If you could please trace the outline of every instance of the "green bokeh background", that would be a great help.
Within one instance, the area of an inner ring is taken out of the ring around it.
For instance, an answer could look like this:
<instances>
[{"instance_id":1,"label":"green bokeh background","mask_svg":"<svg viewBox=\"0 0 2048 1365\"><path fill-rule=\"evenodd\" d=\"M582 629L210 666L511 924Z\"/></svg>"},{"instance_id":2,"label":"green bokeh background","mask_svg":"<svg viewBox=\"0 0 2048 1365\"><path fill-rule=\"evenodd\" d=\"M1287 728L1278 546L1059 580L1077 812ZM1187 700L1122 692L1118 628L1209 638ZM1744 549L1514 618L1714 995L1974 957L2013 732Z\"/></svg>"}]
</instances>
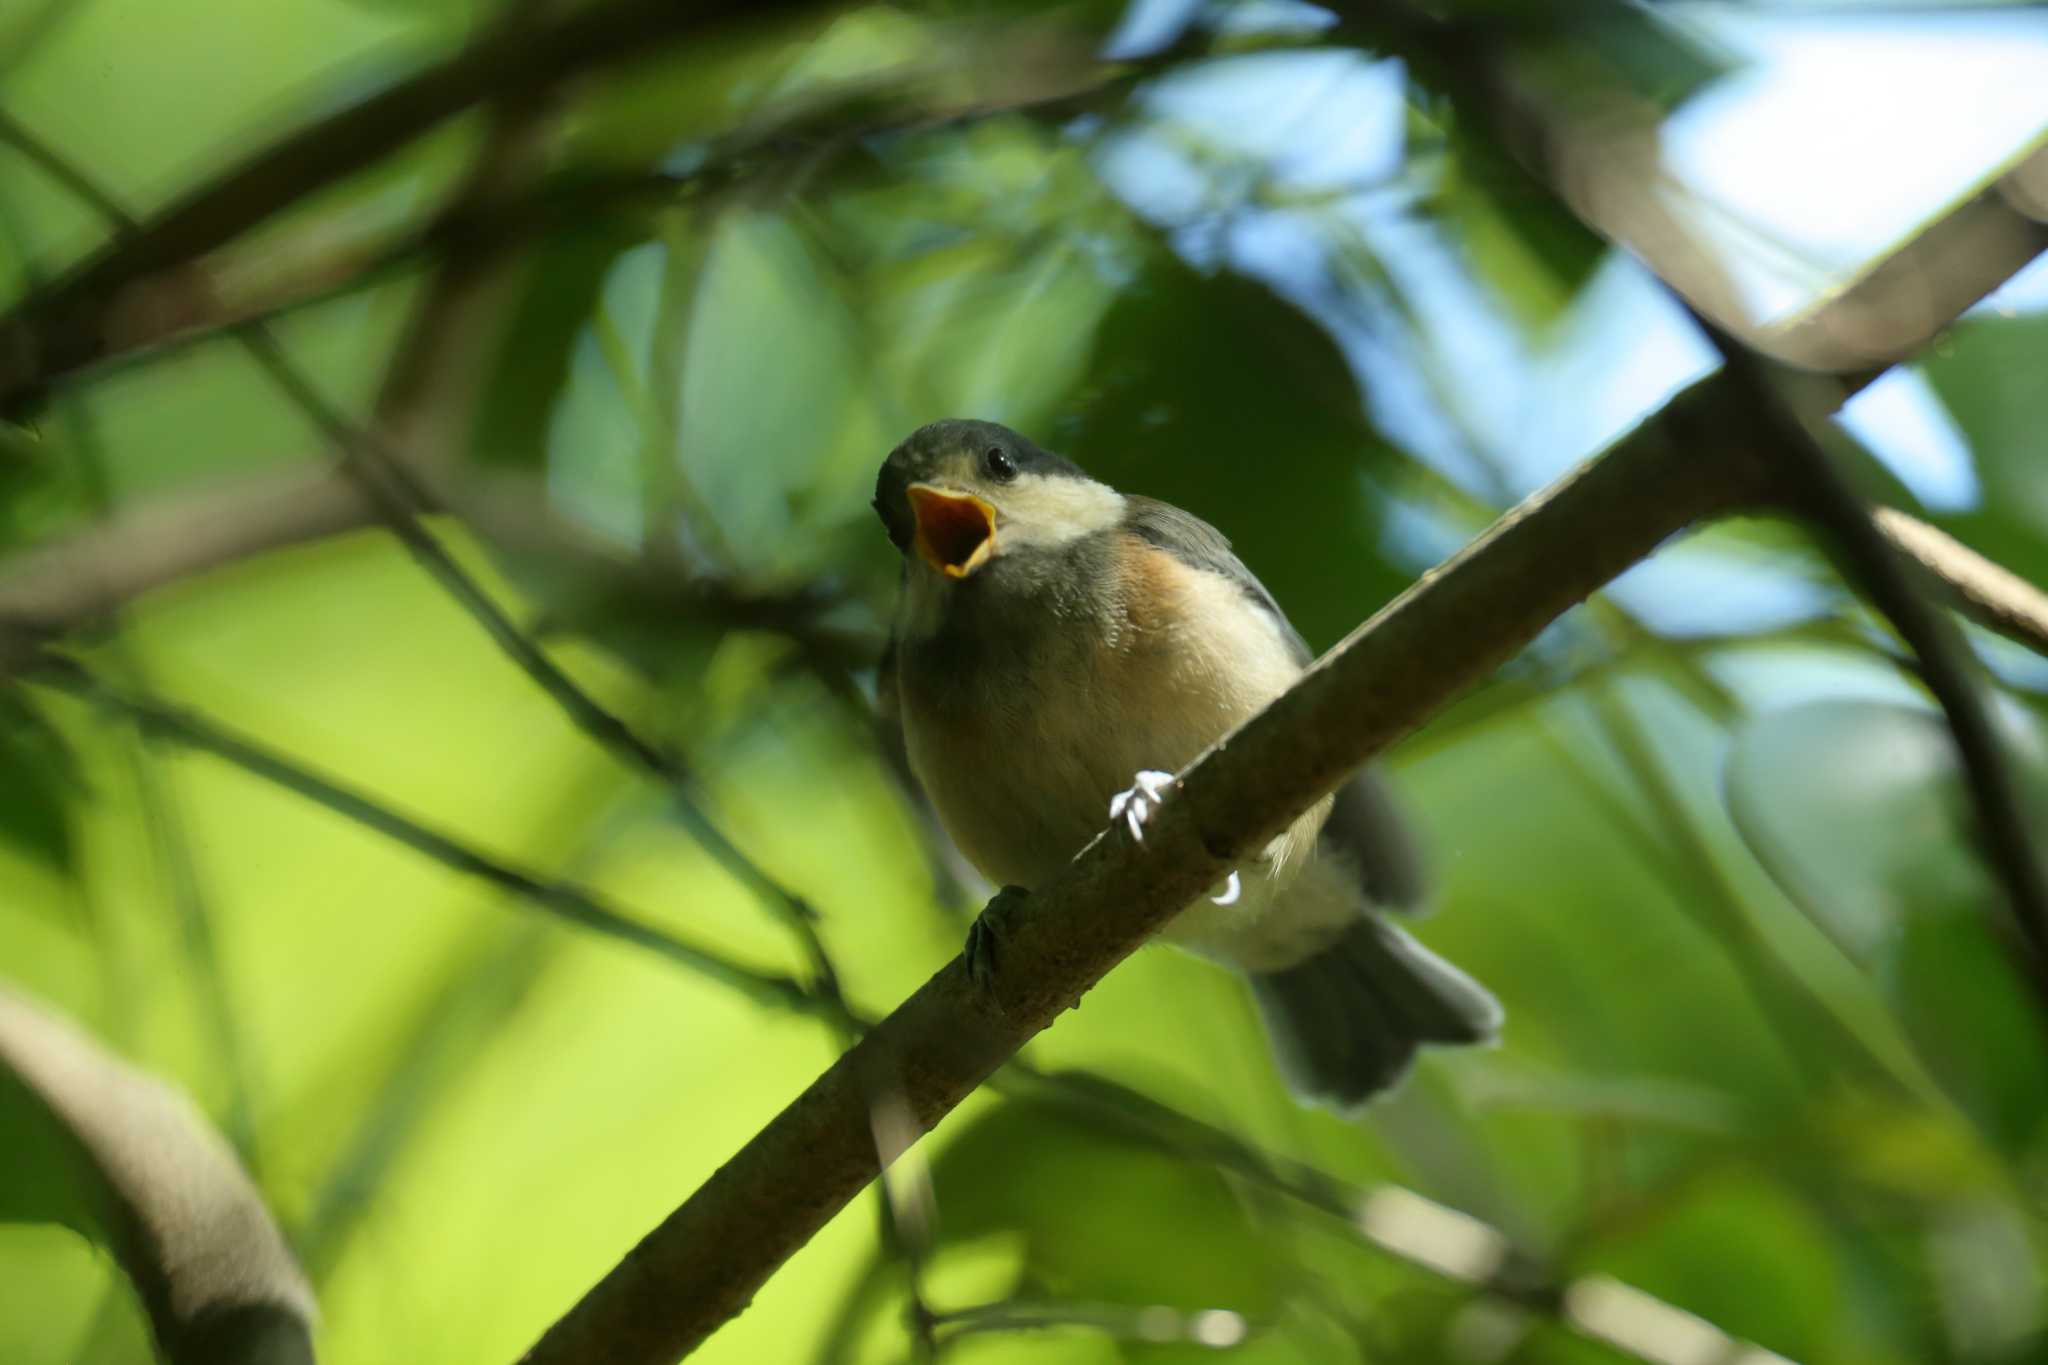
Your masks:
<instances>
[{"instance_id":1,"label":"green bokeh background","mask_svg":"<svg viewBox=\"0 0 2048 1365\"><path fill-rule=\"evenodd\" d=\"M1400 1093L1351 1124L1288 1100L1236 980L1162 948L1127 962L1029 1051L1042 1068L1084 1067L1351 1182L1395 1181L1497 1226L1555 1279L1604 1272L1796 1361L2019 1361L2041 1357L2048 1053L2038 1001L1998 948L2002 900L1962 838L1954 765L1925 700L1815 554L1782 527L1742 523L1703 534L1687 552L1809 594L1795 621L1679 636L1611 600L1578 612L1389 760L1433 859L1437 911L1418 932L1501 994L1511 1020L1500 1048L1426 1058ZM448 418L441 478L535 498L628 564L761 592L826 591L864 687L894 571L866 505L874 465L917 422L958 413L1020 424L1117 484L1180 502L1222 525L1318 648L1331 643L1425 568L1415 529L1453 546L1505 502L1507 488L1452 479L1387 427L1328 318L1135 212L1103 176L1091 127L1002 112L868 141L799 185L768 165L727 194L658 205L597 202L498 278L503 324L470 339L484 378ZM833 1058L833 1033L629 946L581 932L276 787L35 686L7 692L0 973L191 1094L237 1145L316 1283L324 1361L507 1361ZM802 975L804 955L775 916L699 847L662 792L583 734L381 530L280 549L161 588L68 645L106 674L180 701L512 863L560 875L750 965ZM1611 1351L1378 1252L1334 1220L1044 1103L982 1094L923 1146L937 1215L923 1292L941 1312L999 1300L1238 1312L1252 1325L1245 1361L1610 1360ZM955 952L974 901L935 883L924 828L860 712L776 632L727 630L584 561L439 516L432 528L590 693L688 756L695 798L763 868L813 902L852 1001L879 1015ZM481 16L465 3L21 1L0 13L1 106L142 216L269 139L458 47ZM822 29L753 28L573 86L545 155L553 175L686 167L703 138L837 81L900 73L940 107L996 89L991 49L1087 58L1113 7L855 7ZM93 521L100 482L119 511L320 466L319 436L229 339L92 374L36 414L4 491L0 567ZM1493 326L1540 354L1604 257L1596 242L1517 190L1428 104L1412 121L1401 212L1496 304ZM1982 501L1936 520L2029 578L2048 568L2048 485L2037 420L2048 316L1966 321L1925 370L1968 442ZM865 1198L804 1249L700 1357L729 1362L910 1359L902 1273ZM10 1196L0 1226L0 1361L147 1360L146 1327L106 1253ZM1111 103L1206 171L1207 213L1294 203L1328 255L1332 297L1376 301L1421 356L1443 341L1401 303L1397 253L1317 198L1158 114ZM472 115L269 223L235 260L258 264L432 211L480 142ZM365 413L426 276L401 270L282 319L278 337L335 402ZM0 148L0 290L11 296L103 240L104 222ZM963 1336L949 1360L1168 1361L1218 1353L1077 1327ZM1999 707L2033 792L2045 782L2037 662L1980 639L2003 669ZM1716 69L1659 34L1610 47L1659 90ZM1422 364L1446 424L1486 375ZM196 878L197 932L158 838L167 809ZM1507 1313L1506 1354L1481 1349L1488 1313Z\"/></svg>"}]
</instances>

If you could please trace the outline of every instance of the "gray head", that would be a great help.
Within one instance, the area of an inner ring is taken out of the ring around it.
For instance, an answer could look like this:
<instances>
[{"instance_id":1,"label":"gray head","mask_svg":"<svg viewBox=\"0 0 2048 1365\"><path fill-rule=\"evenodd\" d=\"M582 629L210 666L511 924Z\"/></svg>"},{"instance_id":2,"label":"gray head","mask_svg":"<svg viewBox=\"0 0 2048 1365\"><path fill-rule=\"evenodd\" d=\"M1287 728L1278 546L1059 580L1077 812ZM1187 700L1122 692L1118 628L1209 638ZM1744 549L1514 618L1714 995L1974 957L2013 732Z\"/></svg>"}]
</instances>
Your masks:
<instances>
[{"instance_id":1,"label":"gray head","mask_svg":"<svg viewBox=\"0 0 2048 1365\"><path fill-rule=\"evenodd\" d=\"M998 424L972 420L944 420L921 427L892 451L879 472L874 505L893 543L906 555L913 577L926 573L942 581L962 581L986 569L1012 568L1115 526L1124 515L1124 499L1112 489L1089 478L1078 466Z\"/></svg>"}]
</instances>

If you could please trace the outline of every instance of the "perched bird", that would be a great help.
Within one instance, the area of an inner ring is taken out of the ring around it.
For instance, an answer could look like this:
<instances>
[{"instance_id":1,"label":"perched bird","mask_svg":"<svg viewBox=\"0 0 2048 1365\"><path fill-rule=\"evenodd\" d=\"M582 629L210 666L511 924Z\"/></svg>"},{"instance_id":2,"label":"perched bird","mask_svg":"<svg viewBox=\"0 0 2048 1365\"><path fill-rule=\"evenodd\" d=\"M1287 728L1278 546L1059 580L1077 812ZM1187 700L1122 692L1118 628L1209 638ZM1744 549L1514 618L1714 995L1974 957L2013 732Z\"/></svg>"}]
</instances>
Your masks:
<instances>
[{"instance_id":1,"label":"perched bird","mask_svg":"<svg viewBox=\"0 0 2048 1365\"><path fill-rule=\"evenodd\" d=\"M879 473L874 506L906 565L882 701L895 709L910 764L960 851L993 883L1031 889L1045 884L1115 815L1138 833L1176 771L1291 685L1312 657L1273 599L1212 526L1168 503L1116 491L1002 425L953 419L923 426L889 454ZM1469 1044L1492 1038L1502 1010L1487 990L1377 913L1416 905L1424 894L1418 856L1382 784L1364 772L1294 822L1216 896L1180 911L1161 937L1247 974L1286 1079L1299 1096L1349 1110L1397 1081L1422 1043Z\"/></svg>"}]
</instances>

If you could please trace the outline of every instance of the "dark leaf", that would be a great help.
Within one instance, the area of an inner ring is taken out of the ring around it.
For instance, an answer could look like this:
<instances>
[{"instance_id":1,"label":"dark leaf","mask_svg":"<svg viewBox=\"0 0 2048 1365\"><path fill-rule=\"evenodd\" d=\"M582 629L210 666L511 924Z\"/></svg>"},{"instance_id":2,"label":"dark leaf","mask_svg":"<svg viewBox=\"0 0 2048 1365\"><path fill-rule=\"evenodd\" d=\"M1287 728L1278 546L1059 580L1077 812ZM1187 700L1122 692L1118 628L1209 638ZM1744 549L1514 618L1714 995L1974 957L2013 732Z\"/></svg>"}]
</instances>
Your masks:
<instances>
[{"instance_id":1,"label":"dark leaf","mask_svg":"<svg viewBox=\"0 0 2048 1365\"><path fill-rule=\"evenodd\" d=\"M939 1155L932 1169L942 1239L965 1241L1000 1232L1023 1237L1027 1274L1053 1297L1140 1306L1156 1304L1192 1312L1219 1308L1258 1319L1272 1315L1289 1277L1272 1230L1256 1225L1215 1168L1180 1161L1147 1147L1113 1140L1036 1103L1006 1103L969 1127Z\"/></svg>"},{"instance_id":2,"label":"dark leaf","mask_svg":"<svg viewBox=\"0 0 2048 1365\"><path fill-rule=\"evenodd\" d=\"M1945 529L2032 583L2048 582L2048 433L2042 422L2040 375L2048 372L2048 313L2021 317L1972 316L1922 354L1921 369L1969 443L1982 490L1974 510L1935 518Z\"/></svg>"},{"instance_id":3,"label":"dark leaf","mask_svg":"<svg viewBox=\"0 0 2048 1365\"><path fill-rule=\"evenodd\" d=\"M0 838L58 870L70 871L74 852L68 806L81 789L74 759L57 730L17 693L0 691Z\"/></svg>"},{"instance_id":4,"label":"dark leaf","mask_svg":"<svg viewBox=\"0 0 2048 1365\"><path fill-rule=\"evenodd\" d=\"M514 466L536 474L546 468L551 417L568 379L575 348L594 311L615 260L645 235L638 228L618 220L594 218L552 238L529 267L524 288L507 324L472 429L471 446L474 457L485 464Z\"/></svg>"},{"instance_id":5,"label":"dark leaf","mask_svg":"<svg viewBox=\"0 0 2048 1365\"><path fill-rule=\"evenodd\" d=\"M1092 367L1068 418L1054 425L1051 442L1116 487L1171 501L1214 523L1275 596L1314 648L1324 648L1407 583L1409 575L1380 552L1377 502L1367 494L1365 478L1391 469L1394 451L1367 420L1357 380L1341 351L1315 322L1262 285L1232 274L1201 275L1162 251L1113 308L1099 333Z\"/></svg>"}]
</instances>

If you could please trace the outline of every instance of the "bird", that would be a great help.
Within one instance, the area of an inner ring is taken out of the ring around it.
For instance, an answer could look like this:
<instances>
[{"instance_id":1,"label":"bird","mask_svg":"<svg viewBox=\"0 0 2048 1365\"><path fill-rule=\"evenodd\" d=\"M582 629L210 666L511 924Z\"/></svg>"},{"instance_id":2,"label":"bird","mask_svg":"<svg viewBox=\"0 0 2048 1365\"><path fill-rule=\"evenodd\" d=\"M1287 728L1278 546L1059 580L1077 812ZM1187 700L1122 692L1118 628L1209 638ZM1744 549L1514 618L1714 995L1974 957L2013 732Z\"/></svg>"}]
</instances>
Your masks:
<instances>
[{"instance_id":1,"label":"bird","mask_svg":"<svg viewBox=\"0 0 2048 1365\"><path fill-rule=\"evenodd\" d=\"M1167 502L1115 489L1000 423L952 418L923 425L889 452L878 473L873 506L903 562L901 588L877 691L913 773L954 844L1006 896L1046 885L1108 822L1121 818L1136 836L1171 789L1171 775L1291 686L1313 656L1276 601L1211 524ZM1386 784L1366 769L1310 809L1216 890L1177 912L1158 937L1246 975L1286 1085L1300 1100L1350 1114L1400 1081L1422 1044L1484 1044L1497 1038L1504 1014L1492 993L1391 921L1386 911L1416 909L1427 897L1421 857ZM977 969L977 934L969 934L969 969Z\"/></svg>"}]
</instances>

